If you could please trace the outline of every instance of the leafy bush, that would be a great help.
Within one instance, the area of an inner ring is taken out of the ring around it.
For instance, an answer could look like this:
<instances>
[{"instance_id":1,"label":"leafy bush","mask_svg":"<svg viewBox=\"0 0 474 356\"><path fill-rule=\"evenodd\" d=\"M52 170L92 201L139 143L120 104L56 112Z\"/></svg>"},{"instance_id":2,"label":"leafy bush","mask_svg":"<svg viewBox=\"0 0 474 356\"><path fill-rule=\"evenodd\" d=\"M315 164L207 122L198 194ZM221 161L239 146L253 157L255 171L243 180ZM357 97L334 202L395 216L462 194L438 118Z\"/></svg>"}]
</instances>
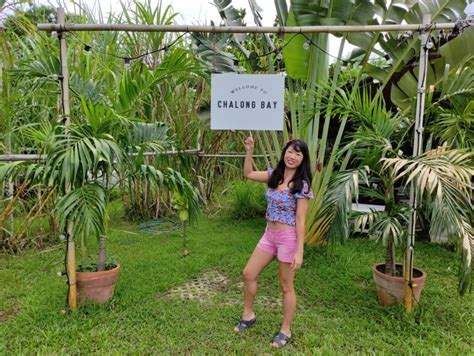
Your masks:
<instances>
[{"instance_id":1,"label":"leafy bush","mask_svg":"<svg viewBox=\"0 0 474 356\"><path fill-rule=\"evenodd\" d=\"M265 193L265 185L246 180L241 180L234 183L231 189L231 209L232 217L240 220L247 219L257 216L264 216L266 208Z\"/></svg>"}]
</instances>

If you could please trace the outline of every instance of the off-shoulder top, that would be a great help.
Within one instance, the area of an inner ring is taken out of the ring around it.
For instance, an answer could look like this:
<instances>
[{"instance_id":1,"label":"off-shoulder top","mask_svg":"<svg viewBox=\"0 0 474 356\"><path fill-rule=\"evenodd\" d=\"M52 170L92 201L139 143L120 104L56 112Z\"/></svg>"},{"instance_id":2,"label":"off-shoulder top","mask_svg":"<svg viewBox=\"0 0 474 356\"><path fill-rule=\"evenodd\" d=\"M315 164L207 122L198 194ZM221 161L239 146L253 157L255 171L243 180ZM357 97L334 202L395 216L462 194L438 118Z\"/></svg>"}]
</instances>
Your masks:
<instances>
[{"instance_id":1,"label":"off-shoulder top","mask_svg":"<svg viewBox=\"0 0 474 356\"><path fill-rule=\"evenodd\" d=\"M267 202L266 218L268 221L279 222L287 225L296 226L296 215L297 199L308 199L313 198L313 193L307 181L303 181L303 187L301 191L294 194L291 192L291 188L286 188L283 190L268 188L265 194ZM268 173L270 177L273 171L273 170L269 168Z\"/></svg>"}]
</instances>

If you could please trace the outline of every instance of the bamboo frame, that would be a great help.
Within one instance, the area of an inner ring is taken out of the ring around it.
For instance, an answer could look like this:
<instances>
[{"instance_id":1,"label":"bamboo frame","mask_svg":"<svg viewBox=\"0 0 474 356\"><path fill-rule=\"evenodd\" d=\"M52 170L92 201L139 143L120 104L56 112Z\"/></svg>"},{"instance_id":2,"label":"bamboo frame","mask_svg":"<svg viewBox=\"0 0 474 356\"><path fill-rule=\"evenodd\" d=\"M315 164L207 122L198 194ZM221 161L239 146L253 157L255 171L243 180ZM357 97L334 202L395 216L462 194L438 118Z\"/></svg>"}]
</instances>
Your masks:
<instances>
[{"instance_id":1,"label":"bamboo frame","mask_svg":"<svg viewBox=\"0 0 474 356\"><path fill-rule=\"evenodd\" d=\"M426 68L427 54L426 43L428 37L425 32L441 29L452 29L457 25L453 23L446 23L432 24L430 15L423 17L423 24L389 25L345 26L313 26L293 27L225 26L199 26L177 25L144 25L122 24L64 24L64 9L59 8L58 13L58 24L38 24L38 30L48 32L57 31L61 39L61 50L65 49L66 42L63 36L65 32L82 31L122 31L145 32L186 32L221 33L275 33L279 34L292 33L337 33L360 32L385 32L408 31L417 31L421 33L422 50L420 57L420 65L418 81L417 107L414 146L414 155L419 154L421 149L423 124L424 86L419 77L423 74L422 78L426 78ZM414 227L416 216L416 209L417 199L413 183L411 189L410 204L412 208L412 213L410 217L410 225L407 252L405 258L405 269L404 273L406 282L405 297L405 310L409 313L412 308L412 287L411 283L413 262ZM64 92L68 90L63 81L63 106L66 100ZM65 70L67 75L67 62L62 62L66 64ZM62 12L62 19L60 22L60 12ZM64 113L67 118L70 113Z\"/></svg>"}]
</instances>

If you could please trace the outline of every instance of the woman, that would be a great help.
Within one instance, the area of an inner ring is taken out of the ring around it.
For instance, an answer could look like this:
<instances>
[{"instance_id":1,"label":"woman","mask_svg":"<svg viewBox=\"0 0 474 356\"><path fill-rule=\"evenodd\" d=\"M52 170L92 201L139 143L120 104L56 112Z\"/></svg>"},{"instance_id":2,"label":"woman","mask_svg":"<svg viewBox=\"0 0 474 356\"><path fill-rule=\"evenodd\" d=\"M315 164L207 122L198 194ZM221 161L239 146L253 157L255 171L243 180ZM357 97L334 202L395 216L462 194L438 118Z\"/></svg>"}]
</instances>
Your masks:
<instances>
[{"instance_id":1,"label":"woman","mask_svg":"<svg viewBox=\"0 0 474 356\"><path fill-rule=\"evenodd\" d=\"M257 279L262 270L276 257L279 263L279 274L280 284L283 295L283 319L280 330L273 339L272 346L278 348L285 346L291 339L291 325L296 307L296 296L294 288L294 275L296 270L301 267L303 260L305 218L308 208L308 199L314 197L310 187L312 179L310 164L309 151L307 146L302 140L290 140L283 149L280 160L274 170L262 171L253 171L252 158L254 147L253 137L249 136L245 142L246 156L244 166L244 176L254 181L269 184L266 192L267 206L266 217L267 221L266 230L256 247L243 271L244 291L244 308L241 320L234 329L239 333L254 325L256 321L256 317L253 311L253 305L257 290Z\"/></svg>"}]
</instances>

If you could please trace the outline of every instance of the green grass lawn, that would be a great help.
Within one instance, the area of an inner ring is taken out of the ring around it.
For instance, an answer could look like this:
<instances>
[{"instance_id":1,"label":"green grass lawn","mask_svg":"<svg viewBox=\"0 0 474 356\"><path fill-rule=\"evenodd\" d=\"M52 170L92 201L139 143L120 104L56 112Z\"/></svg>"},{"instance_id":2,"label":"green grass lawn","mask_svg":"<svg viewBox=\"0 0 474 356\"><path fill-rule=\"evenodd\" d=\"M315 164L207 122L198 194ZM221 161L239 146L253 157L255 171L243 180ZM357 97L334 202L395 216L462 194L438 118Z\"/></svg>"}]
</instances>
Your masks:
<instances>
[{"instance_id":1,"label":"green grass lawn","mask_svg":"<svg viewBox=\"0 0 474 356\"><path fill-rule=\"evenodd\" d=\"M260 218L237 223L228 217L203 218L199 226L190 229L190 256L181 257L182 240L178 232L154 236L142 234L134 225L112 219L109 237L109 252L123 266L113 301L103 306L91 305L83 306L75 313L62 314L65 304L66 286L64 277L58 277L56 273L62 269L63 248L29 252L19 257L4 256L0 257L0 311L0 354L41 353L199 353L237 353L252 354L270 352L270 339L279 328L282 312L275 302L280 297L276 263L271 264L261 276L256 312L258 319L256 326L241 335L233 334L232 329L241 314L240 272L264 229L264 220ZM457 256L443 247L422 243L416 244L416 265L429 273L420 303L412 316L405 316L402 307L382 307L377 304L370 266L382 259L384 249L380 244L364 239L352 239L346 245L329 248L306 248L304 268L297 273L296 287L299 298L299 308L293 327L294 341L283 352L336 354L351 353L420 354L473 354L472 294L462 298L457 295L456 282ZM211 286L214 293L203 297L204 301L186 300L173 296L168 291L202 277L210 272L226 278L226 282L218 281Z\"/></svg>"}]
</instances>

